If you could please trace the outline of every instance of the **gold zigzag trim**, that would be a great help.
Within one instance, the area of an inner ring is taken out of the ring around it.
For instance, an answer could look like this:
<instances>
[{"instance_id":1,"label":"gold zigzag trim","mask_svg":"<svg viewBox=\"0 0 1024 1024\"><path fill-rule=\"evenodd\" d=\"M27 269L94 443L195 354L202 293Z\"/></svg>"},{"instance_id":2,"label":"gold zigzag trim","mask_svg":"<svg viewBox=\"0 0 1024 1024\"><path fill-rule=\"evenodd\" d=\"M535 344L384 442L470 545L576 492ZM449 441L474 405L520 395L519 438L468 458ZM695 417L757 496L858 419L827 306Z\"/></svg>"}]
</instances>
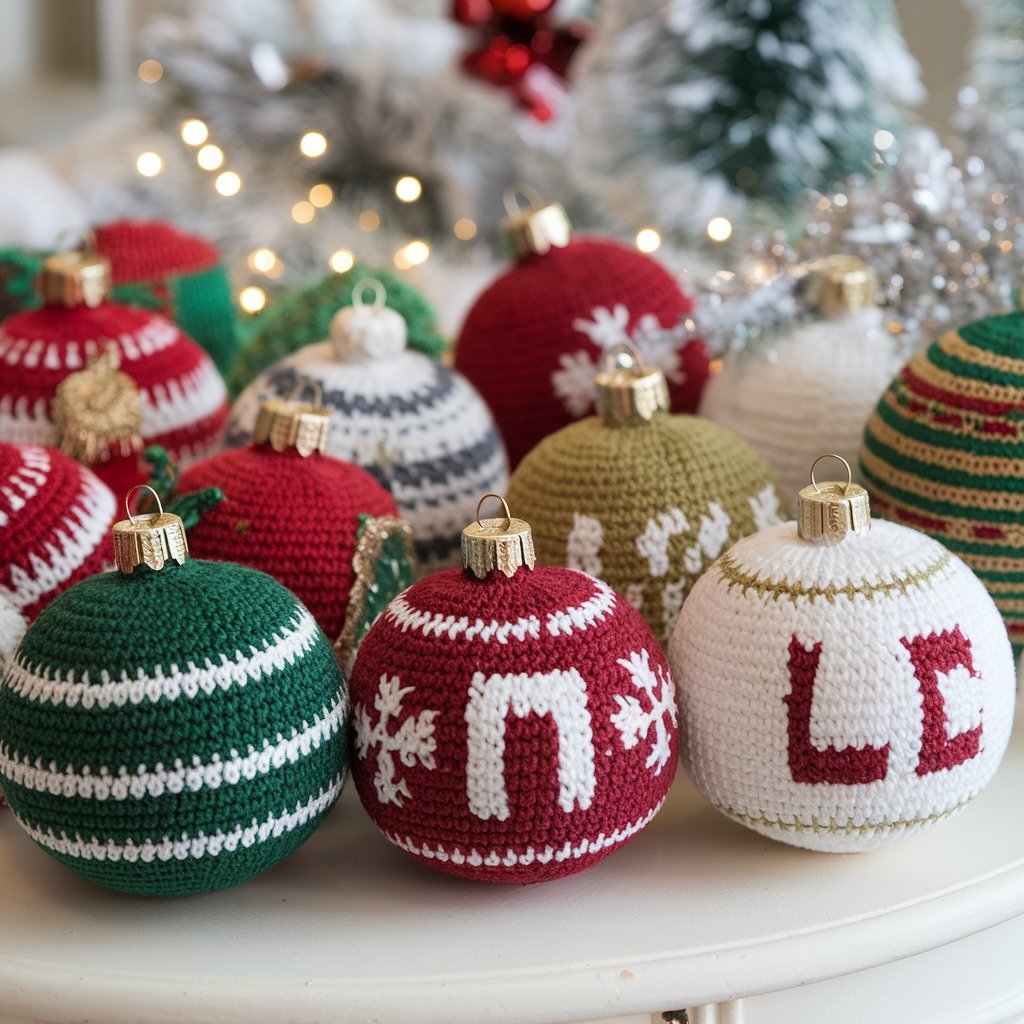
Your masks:
<instances>
[{"instance_id":1,"label":"gold zigzag trim","mask_svg":"<svg viewBox=\"0 0 1024 1024\"><path fill-rule=\"evenodd\" d=\"M722 556L717 565L722 577L728 581L730 588L738 586L745 590L752 589L761 596L769 594L775 597L785 596L794 602L802 596L812 600L821 597L832 603L840 595L852 600L856 595L870 598L876 594L888 594L894 592L906 593L911 589L919 588L950 564L953 555L946 550L938 560L922 569L893 579L870 582L865 580L858 584L849 583L842 587L832 584L822 587L784 581L777 583L750 572L744 571L735 561L731 553Z\"/></svg>"},{"instance_id":2,"label":"gold zigzag trim","mask_svg":"<svg viewBox=\"0 0 1024 1024\"><path fill-rule=\"evenodd\" d=\"M906 828L938 822L953 815L967 805L974 797L970 797L943 811L922 817L901 821L872 824L866 823L862 825L813 822L809 824L798 822L784 822L768 818L762 815L748 815L729 807L720 808L725 815L747 826L770 826L782 831L793 832L838 833L872 833Z\"/></svg>"}]
</instances>

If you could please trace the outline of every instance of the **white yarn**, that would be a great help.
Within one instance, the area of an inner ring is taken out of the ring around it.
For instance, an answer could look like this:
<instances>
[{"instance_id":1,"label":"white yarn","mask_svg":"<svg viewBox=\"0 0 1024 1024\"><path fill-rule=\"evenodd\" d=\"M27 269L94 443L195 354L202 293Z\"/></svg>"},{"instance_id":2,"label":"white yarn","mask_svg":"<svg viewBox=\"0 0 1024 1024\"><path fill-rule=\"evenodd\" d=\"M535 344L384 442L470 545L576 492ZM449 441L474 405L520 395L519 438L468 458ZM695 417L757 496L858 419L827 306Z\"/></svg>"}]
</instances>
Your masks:
<instances>
[{"instance_id":1,"label":"white yarn","mask_svg":"<svg viewBox=\"0 0 1024 1024\"><path fill-rule=\"evenodd\" d=\"M330 337L337 357L344 362L371 360L396 356L405 349L407 337L407 324L401 314L387 306L361 305L353 305L341 308L331 320Z\"/></svg>"},{"instance_id":2,"label":"white yarn","mask_svg":"<svg viewBox=\"0 0 1024 1024\"><path fill-rule=\"evenodd\" d=\"M907 527L874 519L870 532L831 546L799 540L795 522L778 525L740 541L697 582L684 606L670 645L670 662L678 685L685 764L701 790L721 811L764 835L810 849L851 852L875 848L943 820L973 798L992 777L1005 751L1012 726L1015 697L1015 664L1001 616L979 580L963 563L935 541ZM889 747L885 774L874 782L795 781L791 755L790 716L796 683L789 664L793 637L805 652L821 643L810 708L809 743L816 751ZM961 665L933 676L944 703L946 741L981 724L978 753L950 766L922 771L925 727L923 688L904 638L927 637L957 628L969 642L974 674Z\"/></svg>"},{"instance_id":3,"label":"white yarn","mask_svg":"<svg viewBox=\"0 0 1024 1024\"><path fill-rule=\"evenodd\" d=\"M810 465L821 452L833 452L844 457L855 471L865 423L878 400L899 369L902 360L897 346L882 326L882 310L871 309L836 320L820 320L802 326L768 350L736 351L726 354L722 371L709 380L702 397L700 414L738 434L764 458L777 477L780 497L792 512L798 491L807 484Z\"/></svg>"}]
</instances>

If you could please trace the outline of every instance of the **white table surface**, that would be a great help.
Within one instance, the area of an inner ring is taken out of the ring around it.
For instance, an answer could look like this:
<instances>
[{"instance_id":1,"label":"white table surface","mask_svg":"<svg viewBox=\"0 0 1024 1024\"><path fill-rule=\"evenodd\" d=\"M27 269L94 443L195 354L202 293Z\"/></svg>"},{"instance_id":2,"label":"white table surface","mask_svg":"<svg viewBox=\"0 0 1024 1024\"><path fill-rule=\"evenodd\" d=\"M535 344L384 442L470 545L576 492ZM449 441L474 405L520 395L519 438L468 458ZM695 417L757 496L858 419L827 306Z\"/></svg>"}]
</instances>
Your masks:
<instances>
[{"instance_id":1,"label":"white table surface","mask_svg":"<svg viewBox=\"0 0 1024 1024\"><path fill-rule=\"evenodd\" d=\"M1019 723L1007 757L991 787L952 821L889 849L858 855L819 855L768 841L716 814L681 773L662 813L646 832L595 868L573 878L531 887L492 886L446 877L410 860L375 831L349 787L326 823L293 858L247 885L223 893L178 900L147 899L108 893L82 881L37 849L7 812L0 813L0 1018L111 1024L284 1024L399 1022L406 1024L534 1024L620 1016L718 1002L847 974L941 946L1024 913L1024 734Z\"/></svg>"}]
</instances>

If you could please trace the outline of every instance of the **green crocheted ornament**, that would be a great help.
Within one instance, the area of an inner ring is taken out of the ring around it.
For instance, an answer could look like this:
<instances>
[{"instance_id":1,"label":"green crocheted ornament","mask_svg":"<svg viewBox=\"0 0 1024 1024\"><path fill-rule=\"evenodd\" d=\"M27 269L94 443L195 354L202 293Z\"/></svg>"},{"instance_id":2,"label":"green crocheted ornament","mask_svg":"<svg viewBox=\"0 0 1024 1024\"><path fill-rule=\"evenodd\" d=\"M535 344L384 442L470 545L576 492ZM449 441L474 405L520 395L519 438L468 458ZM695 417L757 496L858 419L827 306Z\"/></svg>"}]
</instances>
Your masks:
<instances>
[{"instance_id":1,"label":"green crocheted ornament","mask_svg":"<svg viewBox=\"0 0 1024 1024\"><path fill-rule=\"evenodd\" d=\"M352 305L352 291L363 279L377 279L385 286L386 304L402 315L408 327L407 346L438 359L446 347L446 341L438 332L435 311L421 293L401 279L385 271L357 265L344 274L332 274L316 284L296 290L285 296L254 321L250 335L239 353L228 379L229 392L236 397L248 383L279 359L307 345L321 341L330 334L330 321L341 307Z\"/></svg>"},{"instance_id":2,"label":"green crocheted ornament","mask_svg":"<svg viewBox=\"0 0 1024 1024\"><path fill-rule=\"evenodd\" d=\"M347 708L344 680L327 639L292 593L263 573L231 564L188 560L156 570L140 564L129 574L114 572L89 577L56 599L31 625L0 680L0 783L18 820L38 845L75 872L104 887L140 894L171 896L219 890L253 878L296 850L319 825L340 792L346 767L345 732Z\"/></svg>"}]
</instances>

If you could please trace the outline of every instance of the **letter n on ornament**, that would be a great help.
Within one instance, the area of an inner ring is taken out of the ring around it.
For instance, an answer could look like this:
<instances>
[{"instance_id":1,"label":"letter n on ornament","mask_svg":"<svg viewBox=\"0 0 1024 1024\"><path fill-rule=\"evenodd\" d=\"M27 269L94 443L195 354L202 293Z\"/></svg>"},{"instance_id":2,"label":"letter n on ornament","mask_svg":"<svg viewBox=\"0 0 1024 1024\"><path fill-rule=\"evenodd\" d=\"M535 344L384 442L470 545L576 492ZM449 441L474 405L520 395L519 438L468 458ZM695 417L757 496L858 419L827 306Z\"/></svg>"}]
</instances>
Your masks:
<instances>
[{"instance_id":1,"label":"letter n on ornament","mask_svg":"<svg viewBox=\"0 0 1024 1024\"><path fill-rule=\"evenodd\" d=\"M783 698L788 708L788 760L792 778L795 782L852 785L881 781L886 777L888 769L889 743L880 748L870 746L819 749L812 742L810 728L815 683L822 647L820 641L807 650L794 634L789 645L789 671L792 691Z\"/></svg>"},{"instance_id":2,"label":"letter n on ornament","mask_svg":"<svg viewBox=\"0 0 1024 1024\"><path fill-rule=\"evenodd\" d=\"M912 640L903 637L900 641L909 652L921 693L923 716L922 741L916 772L919 776L954 767L979 755L982 724L952 737L948 737L945 701L939 685L939 674L948 674L957 669L966 669L970 677L976 677L970 642L956 625L953 630L916 637Z\"/></svg>"}]
</instances>

